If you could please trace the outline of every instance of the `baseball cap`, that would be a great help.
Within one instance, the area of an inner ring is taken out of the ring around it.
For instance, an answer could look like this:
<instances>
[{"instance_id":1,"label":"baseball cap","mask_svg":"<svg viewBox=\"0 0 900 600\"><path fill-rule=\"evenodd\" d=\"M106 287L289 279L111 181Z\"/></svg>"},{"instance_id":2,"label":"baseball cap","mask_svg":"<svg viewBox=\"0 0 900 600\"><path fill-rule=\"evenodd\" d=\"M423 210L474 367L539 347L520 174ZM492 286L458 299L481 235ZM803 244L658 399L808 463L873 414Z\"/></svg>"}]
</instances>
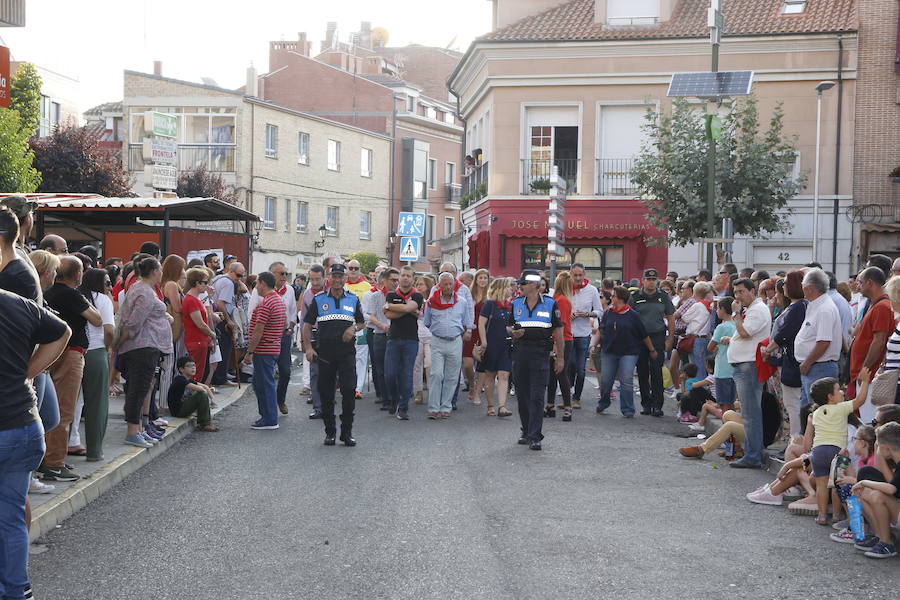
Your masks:
<instances>
[{"instance_id":1,"label":"baseball cap","mask_svg":"<svg viewBox=\"0 0 900 600\"><path fill-rule=\"evenodd\" d=\"M346 272L344 265L340 264L341 263L336 263L330 267L330 271L332 275L335 274L345 274Z\"/></svg>"},{"instance_id":2,"label":"baseball cap","mask_svg":"<svg viewBox=\"0 0 900 600\"><path fill-rule=\"evenodd\" d=\"M25 196L19 195L12 195L4 198L0 199L0 205L7 207L12 212L21 220L37 207L37 203L29 200Z\"/></svg>"},{"instance_id":3,"label":"baseball cap","mask_svg":"<svg viewBox=\"0 0 900 600\"><path fill-rule=\"evenodd\" d=\"M643 274L644 279L658 279L658 273L656 269L649 268L651 269L646 269Z\"/></svg>"},{"instance_id":4,"label":"baseball cap","mask_svg":"<svg viewBox=\"0 0 900 600\"><path fill-rule=\"evenodd\" d=\"M232 254L229 254L224 257L224 260L228 260L237 259L237 256L236 256Z\"/></svg>"},{"instance_id":5,"label":"baseball cap","mask_svg":"<svg viewBox=\"0 0 900 600\"><path fill-rule=\"evenodd\" d=\"M517 284L522 285L529 283L541 283L541 276L539 270L530 269L526 269L522 271L520 278L517 280Z\"/></svg>"}]
</instances>

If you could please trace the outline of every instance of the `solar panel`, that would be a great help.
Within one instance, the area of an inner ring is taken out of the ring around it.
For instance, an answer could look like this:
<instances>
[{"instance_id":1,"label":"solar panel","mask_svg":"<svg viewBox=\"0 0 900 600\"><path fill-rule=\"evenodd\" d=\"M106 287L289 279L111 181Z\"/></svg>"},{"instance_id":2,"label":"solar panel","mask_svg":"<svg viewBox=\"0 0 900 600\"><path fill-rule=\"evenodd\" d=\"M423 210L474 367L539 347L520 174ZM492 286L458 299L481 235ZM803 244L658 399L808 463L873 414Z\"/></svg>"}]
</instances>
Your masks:
<instances>
[{"instance_id":1,"label":"solar panel","mask_svg":"<svg viewBox=\"0 0 900 600\"><path fill-rule=\"evenodd\" d=\"M667 97L694 97L703 98L744 95L749 95L752 84L753 71L726 71L722 72L707 72L677 73L673 74L667 93Z\"/></svg>"}]
</instances>

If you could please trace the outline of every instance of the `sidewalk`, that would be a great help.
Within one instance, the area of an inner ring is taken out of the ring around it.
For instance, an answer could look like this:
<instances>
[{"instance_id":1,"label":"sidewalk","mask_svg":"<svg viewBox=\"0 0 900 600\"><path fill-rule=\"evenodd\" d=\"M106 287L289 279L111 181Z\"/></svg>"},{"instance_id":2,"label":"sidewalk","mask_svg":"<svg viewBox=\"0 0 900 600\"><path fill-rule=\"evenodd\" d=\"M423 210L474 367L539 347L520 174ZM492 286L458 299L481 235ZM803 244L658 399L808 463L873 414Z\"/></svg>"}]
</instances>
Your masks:
<instances>
[{"instance_id":1,"label":"sidewalk","mask_svg":"<svg viewBox=\"0 0 900 600\"><path fill-rule=\"evenodd\" d=\"M105 461L87 463L83 457L67 456L66 462L74 466L76 471L82 478L74 483L51 482L56 488L52 494L29 494L32 510L30 541L35 541L104 493L194 431L195 419L184 419L164 417L171 423L160 443L149 449L138 448L124 444L126 425L124 419L124 396L111 396L107 435L104 442ZM241 384L240 388L236 387L219 387L214 399L218 407L212 410L213 417L248 393L252 394L252 384ZM220 435L217 433L201 433L198 435Z\"/></svg>"}]
</instances>

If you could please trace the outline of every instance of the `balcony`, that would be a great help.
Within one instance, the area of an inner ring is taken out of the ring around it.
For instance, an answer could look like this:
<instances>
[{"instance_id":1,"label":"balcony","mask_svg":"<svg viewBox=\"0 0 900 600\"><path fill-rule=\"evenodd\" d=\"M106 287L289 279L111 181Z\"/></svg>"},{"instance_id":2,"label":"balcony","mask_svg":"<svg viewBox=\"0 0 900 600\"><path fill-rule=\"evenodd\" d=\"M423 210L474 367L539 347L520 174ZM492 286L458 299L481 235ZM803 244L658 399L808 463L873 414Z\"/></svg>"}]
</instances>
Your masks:
<instances>
[{"instance_id":1,"label":"balcony","mask_svg":"<svg viewBox=\"0 0 900 600\"><path fill-rule=\"evenodd\" d=\"M631 181L630 174L635 162L633 158L602 158L597 160L598 196L635 196L639 193L636 185Z\"/></svg>"},{"instance_id":2,"label":"balcony","mask_svg":"<svg viewBox=\"0 0 900 600\"><path fill-rule=\"evenodd\" d=\"M198 146L178 145L178 171L192 171L204 166L207 171L222 173L235 171L234 164L235 146ZM131 145L129 149L129 171L142 171L144 167L141 145Z\"/></svg>"},{"instance_id":3,"label":"balcony","mask_svg":"<svg viewBox=\"0 0 900 600\"><path fill-rule=\"evenodd\" d=\"M460 207L460 201L462 193L462 186L459 184L453 183L444 184L444 208L450 210L458 210Z\"/></svg>"},{"instance_id":4,"label":"balcony","mask_svg":"<svg viewBox=\"0 0 900 600\"><path fill-rule=\"evenodd\" d=\"M460 208L463 208L478 201L487 194L488 184L488 162L485 162L479 166L467 168L463 181L460 199Z\"/></svg>"},{"instance_id":5,"label":"balcony","mask_svg":"<svg viewBox=\"0 0 900 600\"><path fill-rule=\"evenodd\" d=\"M558 167L559 174L567 183L567 194L578 194L577 183L580 163L580 159L560 159L540 160L522 159L522 194L526 195L533 194L543 195L549 193L549 183L553 166Z\"/></svg>"}]
</instances>

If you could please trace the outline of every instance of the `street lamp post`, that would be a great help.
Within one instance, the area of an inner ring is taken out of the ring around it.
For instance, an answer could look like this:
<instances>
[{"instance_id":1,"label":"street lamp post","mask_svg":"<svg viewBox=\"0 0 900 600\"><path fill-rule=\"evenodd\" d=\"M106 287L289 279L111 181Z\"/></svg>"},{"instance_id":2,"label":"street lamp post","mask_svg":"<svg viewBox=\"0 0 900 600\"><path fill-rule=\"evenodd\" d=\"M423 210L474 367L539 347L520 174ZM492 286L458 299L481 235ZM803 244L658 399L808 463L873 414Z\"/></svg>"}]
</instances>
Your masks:
<instances>
[{"instance_id":1,"label":"street lamp post","mask_svg":"<svg viewBox=\"0 0 900 600\"><path fill-rule=\"evenodd\" d=\"M314 241L314 249L318 249L325 246L325 239L327 235L328 231L327 226L323 224L318 230L321 240L320 242Z\"/></svg>"},{"instance_id":2,"label":"street lamp post","mask_svg":"<svg viewBox=\"0 0 900 600\"><path fill-rule=\"evenodd\" d=\"M823 92L831 88L836 85L834 81L822 81L816 87L817 104L816 121L816 144L815 157L814 180L813 219L812 259L813 263L817 261L818 240L818 217L819 195L820 152L821 122L821 108Z\"/></svg>"}]
</instances>

